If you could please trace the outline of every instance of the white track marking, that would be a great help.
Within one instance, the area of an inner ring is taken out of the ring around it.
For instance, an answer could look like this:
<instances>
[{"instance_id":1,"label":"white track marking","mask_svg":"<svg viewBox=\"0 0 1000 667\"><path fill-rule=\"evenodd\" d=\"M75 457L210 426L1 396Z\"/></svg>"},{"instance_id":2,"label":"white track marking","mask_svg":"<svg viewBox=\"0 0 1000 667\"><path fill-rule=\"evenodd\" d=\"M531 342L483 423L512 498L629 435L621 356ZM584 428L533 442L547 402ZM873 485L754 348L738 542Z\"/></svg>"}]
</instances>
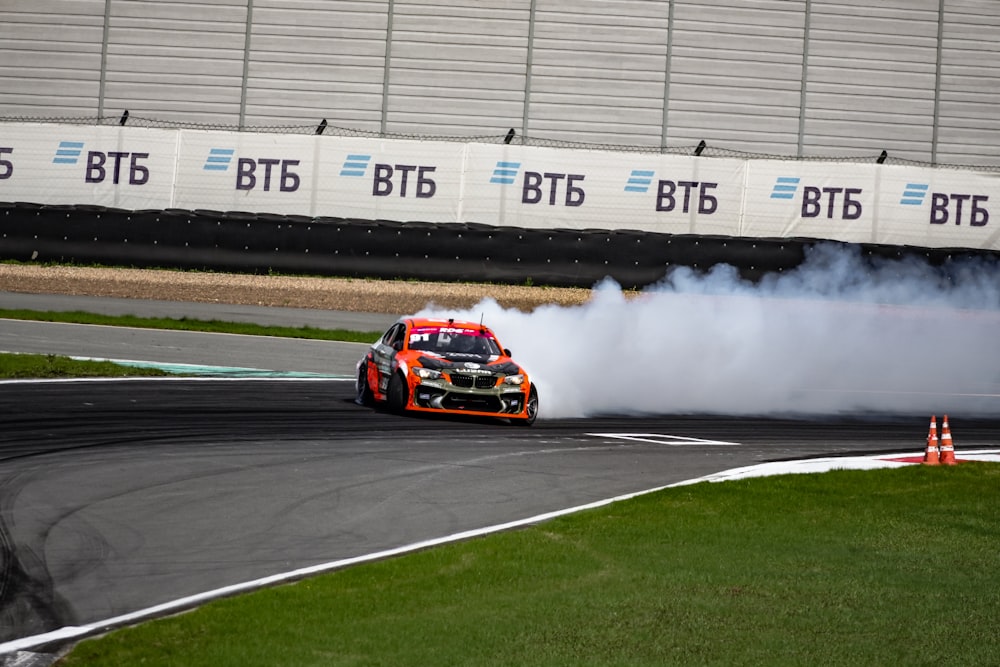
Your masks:
<instances>
[{"instance_id":1,"label":"white track marking","mask_svg":"<svg viewBox=\"0 0 1000 667\"><path fill-rule=\"evenodd\" d=\"M587 433L587 436L608 438L672 446L710 445L715 446L737 446L741 443L686 437L666 434L644 433Z\"/></svg>"}]
</instances>

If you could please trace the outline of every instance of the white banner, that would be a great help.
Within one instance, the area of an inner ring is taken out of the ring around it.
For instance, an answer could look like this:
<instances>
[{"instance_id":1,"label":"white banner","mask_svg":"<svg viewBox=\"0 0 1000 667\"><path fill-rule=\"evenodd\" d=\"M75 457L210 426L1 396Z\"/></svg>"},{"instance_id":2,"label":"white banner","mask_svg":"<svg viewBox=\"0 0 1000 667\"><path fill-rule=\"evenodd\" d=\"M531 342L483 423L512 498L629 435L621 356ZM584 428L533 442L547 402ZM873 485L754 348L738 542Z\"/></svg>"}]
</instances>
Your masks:
<instances>
[{"instance_id":1,"label":"white banner","mask_svg":"<svg viewBox=\"0 0 1000 667\"><path fill-rule=\"evenodd\" d=\"M174 208L312 215L314 192L316 142L312 136L193 131L181 130L178 163Z\"/></svg>"},{"instance_id":2,"label":"white banner","mask_svg":"<svg viewBox=\"0 0 1000 667\"><path fill-rule=\"evenodd\" d=\"M991 221L990 202L1000 201L1000 178L996 175L968 171L872 164L800 162L764 160L750 162L741 235L774 238L803 237L851 242L936 248L958 247L1000 250L1000 224Z\"/></svg>"},{"instance_id":3,"label":"white banner","mask_svg":"<svg viewBox=\"0 0 1000 667\"><path fill-rule=\"evenodd\" d=\"M883 244L938 248L953 247L1000 249L1000 218L995 221L990 216L991 203L1000 202L1000 174L987 174L958 170L888 166L881 169L877 215L874 222L874 242Z\"/></svg>"},{"instance_id":4,"label":"white banner","mask_svg":"<svg viewBox=\"0 0 1000 667\"><path fill-rule=\"evenodd\" d=\"M744 202L744 214L741 236L777 238L795 237L820 238L857 243L873 243L871 217L874 210L874 196L877 165L833 165L826 163L803 163L773 160L758 160L750 163Z\"/></svg>"},{"instance_id":5,"label":"white banner","mask_svg":"<svg viewBox=\"0 0 1000 667\"><path fill-rule=\"evenodd\" d=\"M976 171L852 163L785 160L747 160L451 142L387 140L349 137L155 129L123 126L88 126L12 123L0 125L0 201L45 204L94 205L129 209L194 209L440 223L468 222L534 228L633 230L664 233L775 238L805 238L924 247L958 247L1000 250L1000 222L991 219L991 204L1000 200L1000 175Z\"/></svg>"},{"instance_id":6,"label":"white banner","mask_svg":"<svg viewBox=\"0 0 1000 667\"><path fill-rule=\"evenodd\" d=\"M405 141L339 137L317 139L322 148L320 167L322 177L317 183L317 204L314 215L404 221L453 222L459 221L464 158L466 145L462 143Z\"/></svg>"},{"instance_id":7,"label":"white banner","mask_svg":"<svg viewBox=\"0 0 1000 667\"><path fill-rule=\"evenodd\" d=\"M444 222L455 222L459 201L464 144L380 140L360 138L181 131L175 208L200 208L302 215Z\"/></svg>"},{"instance_id":8,"label":"white banner","mask_svg":"<svg viewBox=\"0 0 1000 667\"><path fill-rule=\"evenodd\" d=\"M467 153L461 215L465 221L536 228L605 229L627 229L655 232L736 235L739 229L741 190L745 165L744 161L676 156L552 149L531 147L471 144Z\"/></svg>"},{"instance_id":9,"label":"white banner","mask_svg":"<svg viewBox=\"0 0 1000 667\"><path fill-rule=\"evenodd\" d=\"M42 204L93 205L129 209L162 209L171 207L178 136L177 131L143 128L33 124L0 124L0 196L6 201L18 201Z\"/></svg>"}]
</instances>

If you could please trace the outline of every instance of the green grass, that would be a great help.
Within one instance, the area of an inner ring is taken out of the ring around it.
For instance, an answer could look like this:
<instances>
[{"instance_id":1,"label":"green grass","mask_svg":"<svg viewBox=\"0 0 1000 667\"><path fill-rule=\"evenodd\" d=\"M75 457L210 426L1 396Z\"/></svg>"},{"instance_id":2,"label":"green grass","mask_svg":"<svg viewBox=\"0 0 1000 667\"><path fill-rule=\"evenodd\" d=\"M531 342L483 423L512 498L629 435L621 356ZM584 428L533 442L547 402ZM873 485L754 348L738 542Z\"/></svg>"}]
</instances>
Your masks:
<instances>
[{"instance_id":1,"label":"green grass","mask_svg":"<svg viewBox=\"0 0 1000 667\"><path fill-rule=\"evenodd\" d=\"M93 361L75 360L65 356L36 354L12 354L0 353L0 379L41 379L83 377L119 377L142 376L162 376L171 374L160 370L151 368L140 368L124 366L108 361Z\"/></svg>"},{"instance_id":2,"label":"green grass","mask_svg":"<svg viewBox=\"0 0 1000 667\"><path fill-rule=\"evenodd\" d=\"M170 330L193 331L368 343L378 339L383 332L363 332L340 329L320 329L313 327L280 327L210 320L155 318L132 316L107 316L78 311L58 312L0 309L0 318L37 321L88 324ZM130 367L109 362L74 360L67 357L54 355L10 354L0 353L0 379L91 377L159 376L172 374L154 369Z\"/></svg>"},{"instance_id":3,"label":"green grass","mask_svg":"<svg viewBox=\"0 0 1000 667\"><path fill-rule=\"evenodd\" d=\"M134 327L144 329L166 329L176 331L202 331L238 334L249 336L274 336L360 343L370 343L382 335L382 331L352 331L345 329L318 329L314 327L279 327L214 320L174 319L159 317L140 317L133 315L97 315L80 311L67 312L0 309L0 318L41 322L67 322L77 324L98 324L104 326ZM29 378L157 376L172 374L150 368L135 368L106 361L81 361L50 354L0 354L0 379Z\"/></svg>"},{"instance_id":4,"label":"green grass","mask_svg":"<svg viewBox=\"0 0 1000 667\"><path fill-rule=\"evenodd\" d=\"M59 665L311 666L366 665L613 666L718 665L996 665L1000 657L1000 464L966 463L953 468L915 466L881 471L839 471L680 487L510 532L364 565L235 598L219 600L191 612L124 629L80 643Z\"/></svg>"},{"instance_id":5,"label":"green grass","mask_svg":"<svg viewBox=\"0 0 1000 667\"><path fill-rule=\"evenodd\" d=\"M130 315L118 316L99 315L80 311L41 311L10 309L0 309L0 318L50 322L57 322L172 330L225 333L353 342L370 343L380 337L383 332L361 332L342 329L320 329L313 327L293 327L263 326L254 324L226 322L215 320L209 321L185 318L175 319L142 317Z\"/></svg>"}]
</instances>

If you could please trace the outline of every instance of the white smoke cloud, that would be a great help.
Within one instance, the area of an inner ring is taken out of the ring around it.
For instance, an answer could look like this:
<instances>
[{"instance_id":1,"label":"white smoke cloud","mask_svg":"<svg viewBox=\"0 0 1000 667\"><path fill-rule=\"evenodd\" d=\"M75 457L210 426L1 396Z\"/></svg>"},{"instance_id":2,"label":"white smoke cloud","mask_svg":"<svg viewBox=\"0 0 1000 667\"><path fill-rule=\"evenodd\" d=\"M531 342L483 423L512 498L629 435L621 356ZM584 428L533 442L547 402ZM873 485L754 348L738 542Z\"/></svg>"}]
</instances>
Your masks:
<instances>
[{"instance_id":1,"label":"white smoke cloud","mask_svg":"<svg viewBox=\"0 0 1000 667\"><path fill-rule=\"evenodd\" d=\"M740 280L734 268L722 265L703 275L681 268L639 295L626 296L611 279L596 285L589 303L574 307L544 305L529 313L501 307L490 298L465 311L447 310L430 305L419 314L485 321L527 369L539 387L542 418L644 413L655 414L813 415L864 414L1000 416L1000 267L995 262L972 260L941 270L915 259L866 262L858 250L832 245L815 246L799 268L769 276L755 284Z\"/></svg>"}]
</instances>

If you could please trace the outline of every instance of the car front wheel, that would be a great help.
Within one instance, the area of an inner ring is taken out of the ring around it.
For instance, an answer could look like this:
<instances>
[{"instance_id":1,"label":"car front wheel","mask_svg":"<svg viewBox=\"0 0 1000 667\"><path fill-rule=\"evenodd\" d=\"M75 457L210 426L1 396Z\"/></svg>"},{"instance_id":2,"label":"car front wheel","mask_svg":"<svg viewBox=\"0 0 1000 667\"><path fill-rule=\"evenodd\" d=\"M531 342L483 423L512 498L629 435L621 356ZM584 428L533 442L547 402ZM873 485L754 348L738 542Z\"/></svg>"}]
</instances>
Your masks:
<instances>
[{"instance_id":1,"label":"car front wheel","mask_svg":"<svg viewBox=\"0 0 1000 667\"><path fill-rule=\"evenodd\" d=\"M406 408L408 400L408 390L404 378L398 372L392 376L388 387L387 398L388 408L395 413L402 413Z\"/></svg>"},{"instance_id":2,"label":"car front wheel","mask_svg":"<svg viewBox=\"0 0 1000 667\"><path fill-rule=\"evenodd\" d=\"M534 424L537 417L539 402L537 391L533 385L530 390L528 399L525 408L526 418L520 419L512 419L511 423L516 425L528 427Z\"/></svg>"}]
</instances>

